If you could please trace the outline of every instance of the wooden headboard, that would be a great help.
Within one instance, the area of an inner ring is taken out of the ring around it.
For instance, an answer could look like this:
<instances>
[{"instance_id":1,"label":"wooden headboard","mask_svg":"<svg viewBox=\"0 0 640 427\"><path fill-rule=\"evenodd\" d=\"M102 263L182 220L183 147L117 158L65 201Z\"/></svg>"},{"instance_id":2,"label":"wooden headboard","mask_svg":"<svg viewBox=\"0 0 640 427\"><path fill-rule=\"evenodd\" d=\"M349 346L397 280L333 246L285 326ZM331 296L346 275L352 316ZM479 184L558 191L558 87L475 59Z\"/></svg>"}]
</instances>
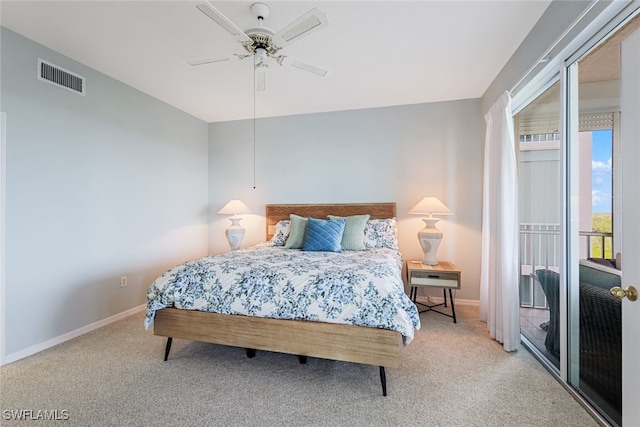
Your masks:
<instances>
[{"instance_id":1,"label":"wooden headboard","mask_svg":"<svg viewBox=\"0 0 640 427\"><path fill-rule=\"evenodd\" d=\"M392 218L396 216L396 203L360 203L356 204L266 204L266 236L267 240L271 239L275 231L275 226L278 221L283 220L288 220L291 214L295 214L300 216L326 219L328 215L344 216L368 214L374 219L381 219Z\"/></svg>"}]
</instances>

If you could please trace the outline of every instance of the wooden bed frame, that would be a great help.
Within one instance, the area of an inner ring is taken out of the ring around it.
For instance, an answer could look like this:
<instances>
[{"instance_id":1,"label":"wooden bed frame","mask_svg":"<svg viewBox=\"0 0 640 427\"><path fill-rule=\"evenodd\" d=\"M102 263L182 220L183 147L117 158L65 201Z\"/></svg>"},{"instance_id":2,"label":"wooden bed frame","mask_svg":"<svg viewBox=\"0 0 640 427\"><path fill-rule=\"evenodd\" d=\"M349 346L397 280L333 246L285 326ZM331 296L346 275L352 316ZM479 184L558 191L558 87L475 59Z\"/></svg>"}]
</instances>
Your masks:
<instances>
[{"instance_id":1,"label":"wooden bed frame","mask_svg":"<svg viewBox=\"0 0 640 427\"><path fill-rule=\"evenodd\" d=\"M255 357L255 350L263 350L297 355L301 363L305 363L307 356L379 366L383 395L387 396L385 367L398 367L400 351L402 347L402 338L399 332L384 329L318 322L291 320L270 319L237 315L229 315L171 308L165 308L156 312L154 324L154 334L168 338L165 353L165 361L167 360L173 338L179 338L246 348L248 357ZM272 237L276 223L280 220L288 219L291 213L306 217L325 218L328 214L343 216L362 214L370 214L372 219L381 219L395 217L396 211L395 203L375 203L371 204L266 205L267 229L267 239Z\"/></svg>"}]
</instances>

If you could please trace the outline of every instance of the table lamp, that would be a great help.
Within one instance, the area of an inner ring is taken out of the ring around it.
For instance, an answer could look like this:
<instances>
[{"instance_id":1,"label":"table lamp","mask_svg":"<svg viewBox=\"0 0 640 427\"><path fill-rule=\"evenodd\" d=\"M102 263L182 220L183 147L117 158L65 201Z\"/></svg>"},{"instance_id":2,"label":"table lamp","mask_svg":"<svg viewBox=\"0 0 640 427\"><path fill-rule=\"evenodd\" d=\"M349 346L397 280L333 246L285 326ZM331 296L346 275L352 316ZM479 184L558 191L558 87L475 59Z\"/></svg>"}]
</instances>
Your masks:
<instances>
[{"instance_id":1,"label":"table lamp","mask_svg":"<svg viewBox=\"0 0 640 427\"><path fill-rule=\"evenodd\" d=\"M425 197L417 204L409 210L408 214L426 215L427 217L422 219L425 223L425 227L418 232L418 238L424 254L424 258L422 262L425 265L438 265L437 252L443 236L443 233L434 226L440 220L432 215L452 215L452 213L440 200L435 197Z\"/></svg>"},{"instance_id":2,"label":"table lamp","mask_svg":"<svg viewBox=\"0 0 640 427\"><path fill-rule=\"evenodd\" d=\"M217 213L221 215L233 215L229 218L232 224L224 231L231 250L236 250L240 248L245 232L245 230L239 223L242 219L239 214L251 213L251 211L241 200L234 199L229 202L218 211Z\"/></svg>"}]
</instances>

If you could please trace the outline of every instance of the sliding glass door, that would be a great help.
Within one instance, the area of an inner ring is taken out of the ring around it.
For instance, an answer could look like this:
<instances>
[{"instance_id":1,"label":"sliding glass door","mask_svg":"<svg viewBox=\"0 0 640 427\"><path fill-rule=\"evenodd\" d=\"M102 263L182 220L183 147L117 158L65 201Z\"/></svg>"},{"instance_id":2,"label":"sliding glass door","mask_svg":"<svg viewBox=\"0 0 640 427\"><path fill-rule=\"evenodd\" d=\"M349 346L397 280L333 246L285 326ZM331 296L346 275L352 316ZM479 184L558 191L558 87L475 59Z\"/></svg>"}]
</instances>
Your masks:
<instances>
[{"instance_id":1,"label":"sliding glass door","mask_svg":"<svg viewBox=\"0 0 640 427\"><path fill-rule=\"evenodd\" d=\"M519 281L521 333L531 347L558 370L560 361L559 272L561 257L560 242L562 171L560 146L561 142L559 124L560 86L557 80L515 116L514 129L518 143L519 167L520 277Z\"/></svg>"},{"instance_id":2,"label":"sliding glass door","mask_svg":"<svg viewBox=\"0 0 640 427\"><path fill-rule=\"evenodd\" d=\"M628 215L638 203L637 156L640 152L638 91L640 72L622 74L621 43L640 29L640 14L606 34L566 64L535 98L514 115L514 128L519 146L520 280L521 333L525 344L554 372L591 406L599 418L615 427L623 424L623 380L634 370L628 362L623 375L623 347L633 341L635 355L639 350L638 324L629 324L623 341L623 313L628 302L623 291L630 283L625 283L622 256L637 276L636 259L640 259L640 245L629 245L640 239L636 218ZM629 412L630 396L637 396L637 384L625 387L624 394ZM627 57L640 57L640 40L627 49ZM626 311L639 310L637 304ZM627 158L633 152L636 160Z\"/></svg>"},{"instance_id":3,"label":"sliding glass door","mask_svg":"<svg viewBox=\"0 0 640 427\"><path fill-rule=\"evenodd\" d=\"M612 295L611 288L621 288L623 271L621 242L623 237L623 194L620 190L623 184L620 129L621 120L639 120L629 111L622 111L621 96L621 42L640 26L640 15L604 37L593 49L568 66L567 83L569 95L568 122L568 218L570 218L567 272L568 282L568 320L569 330L568 361L568 381L611 425L622 425L622 383L623 379L622 356L622 301ZM638 144L637 135L625 142ZM625 78L640 79L639 75Z\"/></svg>"}]
</instances>

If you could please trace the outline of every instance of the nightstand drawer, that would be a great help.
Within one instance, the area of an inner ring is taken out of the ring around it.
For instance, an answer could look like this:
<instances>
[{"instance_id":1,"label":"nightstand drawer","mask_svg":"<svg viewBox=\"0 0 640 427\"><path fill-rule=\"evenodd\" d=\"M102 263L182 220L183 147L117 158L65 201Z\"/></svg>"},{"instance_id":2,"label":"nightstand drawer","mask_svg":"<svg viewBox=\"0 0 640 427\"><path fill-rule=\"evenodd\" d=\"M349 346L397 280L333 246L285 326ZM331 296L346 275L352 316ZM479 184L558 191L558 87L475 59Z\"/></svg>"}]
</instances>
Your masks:
<instances>
[{"instance_id":1,"label":"nightstand drawer","mask_svg":"<svg viewBox=\"0 0 640 427\"><path fill-rule=\"evenodd\" d=\"M428 286L452 288L459 288L459 278L458 274L432 271L411 271L409 282L411 286Z\"/></svg>"}]
</instances>

